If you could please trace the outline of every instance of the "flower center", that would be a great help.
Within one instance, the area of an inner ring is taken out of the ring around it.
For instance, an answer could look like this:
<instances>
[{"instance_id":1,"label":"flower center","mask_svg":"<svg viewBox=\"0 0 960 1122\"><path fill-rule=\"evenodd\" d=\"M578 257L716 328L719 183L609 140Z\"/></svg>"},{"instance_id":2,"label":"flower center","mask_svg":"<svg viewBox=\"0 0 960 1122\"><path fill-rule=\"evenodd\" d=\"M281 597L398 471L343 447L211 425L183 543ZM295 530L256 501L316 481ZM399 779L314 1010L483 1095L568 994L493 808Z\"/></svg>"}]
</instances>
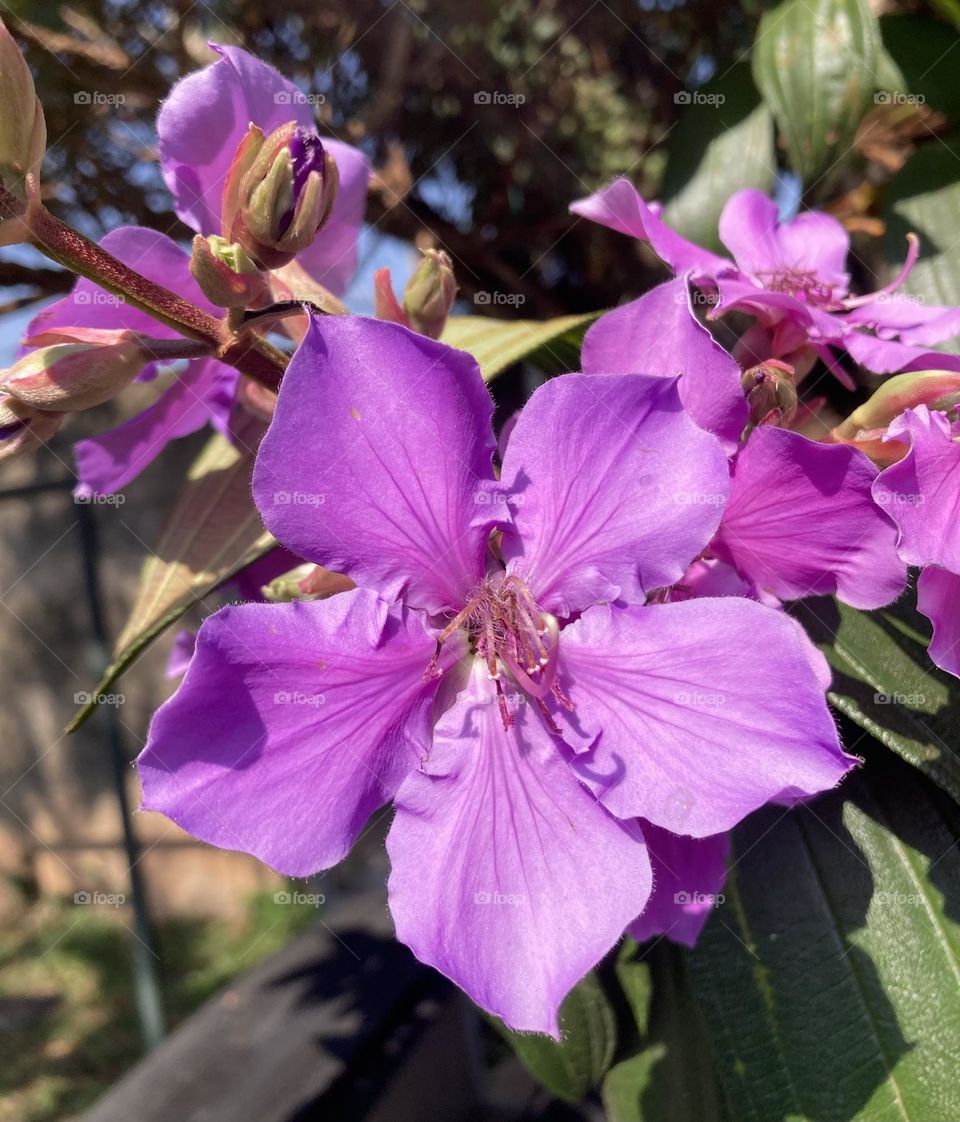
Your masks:
<instances>
[{"instance_id":1,"label":"flower center","mask_svg":"<svg viewBox=\"0 0 960 1122\"><path fill-rule=\"evenodd\" d=\"M465 606L447 625L438 638L439 645L461 627L465 632L472 652L486 663L490 677L496 684L499 708L505 728L510 728L513 722L501 681L502 668L506 669L520 690L537 705L552 731L560 733L543 700L550 694L571 712L574 707L556 682L560 629L555 616L541 610L523 581L515 575L498 572L486 577L470 596Z\"/></svg>"},{"instance_id":2,"label":"flower center","mask_svg":"<svg viewBox=\"0 0 960 1122\"><path fill-rule=\"evenodd\" d=\"M836 293L836 287L821 280L814 271L787 267L779 270L760 272L754 274L763 286L770 291L786 294L809 304L822 307L838 309L842 307L841 294Z\"/></svg>"}]
</instances>

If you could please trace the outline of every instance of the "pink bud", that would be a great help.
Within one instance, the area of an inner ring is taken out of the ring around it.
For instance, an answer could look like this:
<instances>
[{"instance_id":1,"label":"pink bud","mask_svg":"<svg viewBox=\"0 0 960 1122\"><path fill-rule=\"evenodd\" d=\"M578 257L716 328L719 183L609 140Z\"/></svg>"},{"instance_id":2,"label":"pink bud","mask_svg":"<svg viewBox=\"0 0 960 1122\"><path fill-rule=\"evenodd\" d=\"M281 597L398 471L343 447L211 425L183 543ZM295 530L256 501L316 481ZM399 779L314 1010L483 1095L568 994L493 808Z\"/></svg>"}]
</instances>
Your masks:
<instances>
[{"instance_id":1,"label":"pink bud","mask_svg":"<svg viewBox=\"0 0 960 1122\"><path fill-rule=\"evenodd\" d=\"M17 401L33 409L57 412L77 411L94 407L110 399L129 384L150 359L135 335L130 335L124 341L106 345L79 343L60 343L38 348L24 356L0 376L0 387Z\"/></svg>"}]
</instances>

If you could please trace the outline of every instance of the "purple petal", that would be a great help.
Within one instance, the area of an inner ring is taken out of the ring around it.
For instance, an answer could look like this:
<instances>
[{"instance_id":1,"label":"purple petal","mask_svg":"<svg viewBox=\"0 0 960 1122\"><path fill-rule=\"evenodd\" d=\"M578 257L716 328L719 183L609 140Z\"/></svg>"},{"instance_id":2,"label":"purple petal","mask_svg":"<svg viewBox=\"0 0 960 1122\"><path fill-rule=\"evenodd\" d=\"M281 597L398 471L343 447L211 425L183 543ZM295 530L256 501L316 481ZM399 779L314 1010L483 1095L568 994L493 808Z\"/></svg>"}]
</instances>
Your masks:
<instances>
[{"instance_id":1,"label":"purple petal","mask_svg":"<svg viewBox=\"0 0 960 1122\"><path fill-rule=\"evenodd\" d=\"M196 647L197 633L193 630L184 628L177 631L165 667L164 676L169 679L176 679L182 677L185 673L193 656Z\"/></svg>"},{"instance_id":2,"label":"purple petal","mask_svg":"<svg viewBox=\"0 0 960 1122\"><path fill-rule=\"evenodd\" d=\"M517 716L512 730L504 731L493 685L477 661L471 682L437 724L433 748L421 771L412 773L396 793L396 817L386 843L392 864L388 893L398 936L421 959L451 978L482 1008L504 1020L513 1030L544 1032L559 1038L558 1008L565 995L619 939L625 926L643 909L652 885L649 864L639 828L615 821L572 775L560 744L545 729L533 707L508 699Z\"/></svg>"},{"instance_id":3,"label":"purple petal","mask_svg":"<svg viewBox=\"0 0 960 1122\"><path fill-rule=\"evenodd\" d=\"M647 845L654 877L654 889L643 913L628 929L628 933L639 943L658 936L665 936L674 942L693 947L713 907L724 899L719 894L725 882L730 848L730 835L725 833L703 838L693 838L677 835L641 820L640 825Z\"/></svg>"},{"instance_id":4,"label":"purple petal","mask_svg":"<svg viewBox=\"0 0 960 1122\"><path fill-rule=\"evenodd\" d=\"M754 431L734 461L731 497L713 550L761 589L786 600L831 593L857 608L875 608L894 600L904 589L905 571L897 556L895 527L871 500L871 487L878 472L862 451L847 445L824 445L785 429L762 427Z\"/></svg>"},{"instance_id":5,"label":"purple petal","mask_svg":"<svg viewBox=\"0 0 960 1122\"><path fill-rule=\"evenodd\" d=\"M888 431L890 436L910 441L911 447L905 457L880 473L873 486L873 495L876 502L896 523L899 530L898 553L910 565L935 565L960 573L960 445L953 438L955 433L945 414L921 405L905 412Z\"/></svg>"},{"instance_id":6,"label":"purple petal","mask_svg":"<svg viewBox=\"0 0 960 1122\"><path fill-rule=\"evenodd\" d=\"M522 577L543 609L565 617L603 599L642 601L650 590L675 583L695 556L702 550L721 515L729 484L726 460L717 439L697 427L681 406L675 381L632 375L564 375L541 386L528 401L511 436L503 463L502 484L509 494L517 532L505 532L502 547L508 569Z\"/></svg>"},{"instance_id":7,"label":"purple petal","mask_svg":"<svg viewBox=\"0 0 960 1122\"><path fill-rule=\"evenodd\" d=\"M733 256L739 269L755 277L780 271L783 267L783 258L778 233L779 216L776 203L757 189L744 189L733 194L723 208L719 221L719 237Z\"/></svg>"},{"instance_id":8,"label":"purple petal","mask_svg":"<svg viewBox=\"0 0 960 1122\"><path fill-rule=\"evenodd\" d=\"M620 177L593 195L577 201L570 206L571 212L627 235L649 242L655 253L676 273L691 272L699 277L710 277L732 269L731 262L683 238L663 222L659 215L659 210L649 206L628 179Z\"/></svg>"},{"instance_id":9,"label":"purple petal","mask_svg":"<svg viewBox=\"0 0 960 1122\"><path fill-rule=\"evenodd\" d=\"M221 197L225 180L237 147L252 122L266 133L291 121L313 129L313 116L307 98L276 70L237 47L210 45L222 57L215 63L178 81L161 107L157 125L160 158L164 178L174 198L176 213L193 229L203 234L220 233ZM324 147L337 161L341 187L331 216L315 243L299 259L315 279L341 294L356 266L356 241L361 223L370 171L365 158L358 150L335 140L323 138Z\"/></svg>"},{"instance_id":10,"label":"purple petal","mask_svg":"<svg viewBox=\"0 0 960 1122\"><path fill-rule=\"evenodd\" d=\"M224 608L203 623L186 677L174 696L156 712L138 767L144 791L143 808L164 813L193 835L211 844L251 853L283 873L301 877L336 864L347 854L370 815L387 801L428 748L435 685L422 679L436 646L418 616L389 607L372 593L354 589L325 601L284 604L249 604Z\"/></svg>"},{"instance_id":11,"label":"purple petal","mask_svg":"<svg viewBox=\"0 0 960 1122\"><path fill-rule=\"evenodd\" d=\"M314 317L284 377L273 421L262 444L254 474L254 496L268 528L297 555L379 590L386 600L406 596L414 606L436 610L462 606L483 574L486 542L497 513L491 503L493 438L491 423L493 403L472 357L391 323L354 316Z\"/></svg>"},{"instance_id":12,"label":"purple petal","mask_svg":"<svg viewBox=\"0 0 960 1122\"><path fill-rule=\"evenodd\" d=\"M81 493L113 494L130 482L154 460L172 440L193 433L210 422L222 431L234 401L238 374L235 369L211 359L189 361L184 371L153 405L116 428L98 434L73 446Z\"/></svg>"},{"instance_id":13,"label":"purple petal","mask_svg":"<svg viewBox=\"0 0 960 1122\"><path fill-rule=\"evenodd\" d=\"M843 342L847 331L843 317L805 302L786 292L768 290L747 279L729 277L717 279L718 303L711 313L711 318L734 311L740 311L754 316L767 325L777 325L784 321L793 322L798 330L792 333L791 343L799 343L798 334L802 331L804 337L812 335L819 340ZM775 354L765 357L779 357Z\"/></svg>"},{"instance_id":14,"label":"purple petal","mask_svg":"<svg viewBox=\"0 0 960 1122\"><path fill-rule=\"evenodd\" d=\"M953 338L960 330L960 308L924 304L920 299L904 294L899 293L854 308L845 318L848 322L874 328L878 331L881 338L887 339L897 336L903 344L928 346Z\"/></svg>"},{"instance_id":15,"label":"purple petal","mask_svg":"<svg viewBox=\"0 0 960 1122\"><path fill-rule=\"evenodd\" d=\"M929 647L930 658L942 669L960 678L960 576L947 570L931 566L924 569L918 580L918 608L933 623L933 634Z\"/></svg>"},{"instance_id":16,"label":"purple petal","mask_svg":"<svg viewBox=\"0 0 960 1122\"><path fill-rule=\"evenodd\" d=\"M841 223L828 214L818 211L806 211L778 227L777 236L783 262L786 267L801 273L812 273L820 283L834 288L837 295L845 293L850 285L846 264L850 248L849 235Z\"/></svg>"},{"instance_id":17,"label":"purple petal","mask_svg":"<svg viewBox=\"0 0 960 1122\"><path fill-rule=\"evenodd\" d=\"M576 734L581 751L575 758L575 770L591 785L608 809L620 818L640 816L672 832L701 837L729 830L746 815L771 800L808 796L833 787L855 761L843 756L821 686L795 623L774 610L742 598L706 598L678 603L632 607L601 605L590 609L561 633L561 681L576 709L573 717L558 716L567 740Z\"/></svg>"},{"instance_id":18,"label":"purple petal","mask_svg":"<svg viewBox=\"0 0 960 1122\"><path fill-rule=\"evenodd\" d=\"M742 388L740 365L718 344L696 318L691 303L691 296L686 278L678 277L655 288L641 297L606 314L590 327L583 341L582 366L585 373L638 373L669 378L680 377L679 390L682 403L698 425L730 443L737 441L748 419L748 410Z\"/></svg>"}]
</instances>

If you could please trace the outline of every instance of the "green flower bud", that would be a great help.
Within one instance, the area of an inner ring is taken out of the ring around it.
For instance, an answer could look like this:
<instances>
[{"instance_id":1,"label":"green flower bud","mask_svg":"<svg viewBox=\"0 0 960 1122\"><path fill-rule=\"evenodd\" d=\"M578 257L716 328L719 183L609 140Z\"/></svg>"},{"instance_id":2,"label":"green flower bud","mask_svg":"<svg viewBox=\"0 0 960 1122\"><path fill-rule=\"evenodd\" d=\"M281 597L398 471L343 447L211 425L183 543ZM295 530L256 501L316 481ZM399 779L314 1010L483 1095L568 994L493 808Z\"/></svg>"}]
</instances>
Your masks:
<instances>
[{"instance_id":1,"label":"green flower bud","mask_svg":"<svg viewBox=\"0 0 960 1122\"><path fill-rule=\"evenodd\" d=\"M207 237L197 235L193 241L190 270L205 296L215 305L226 308L247 308L267 292L267 285L259 267L239 243L230 243L218 235Z\"/></svg>"},{"instance_id":2,"label":"green flower bud","mask_svg":"<svg viewBox=\"0 0 960 1122\"><path fill-rule=\"evenodd\" d=\"M107 345L80 343L61 343L40 347L19 359L13 366L0 374L0 386L15 402L36 410L56 412L78 411L94 407L109 400L128 385L150 360L136 336L132 335L122 341Z\"/></svg>"},{"instance_id":3,"label":"green flower bud","mask_svg":"<svg viewBox=\"0 0 960 1122\"><path fill-rule=\"evenodd\" d=\"M424 251L424 258L408 283L404 292L403 307L411 328L435 340L441 335L456 296L457 289L451 260L443 250L428 249Z\"/></svg>"}]
</instances>

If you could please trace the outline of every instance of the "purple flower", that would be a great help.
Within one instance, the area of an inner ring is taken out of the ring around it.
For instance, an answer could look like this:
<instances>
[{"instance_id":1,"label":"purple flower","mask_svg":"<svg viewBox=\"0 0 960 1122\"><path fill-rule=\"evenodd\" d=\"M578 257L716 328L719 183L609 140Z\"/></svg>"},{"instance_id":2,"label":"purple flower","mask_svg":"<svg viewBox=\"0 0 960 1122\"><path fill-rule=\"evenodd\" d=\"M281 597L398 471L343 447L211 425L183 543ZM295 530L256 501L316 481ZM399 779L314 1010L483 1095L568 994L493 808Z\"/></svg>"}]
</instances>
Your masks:
<instances>
[{"instance_id":1,"label":"purple flower","mask_svg":"<svg viewBox=\"0 0 960 1122\"><path fill-rule=\"evenodd\" d=\"M911 236L906 262L894 281L868 296L852 296L846 266L850 239L840 222L823 212L810 211L780 223L776 203L758 190L746 189L731 195L720 216L719 236L733 257L721 257L684 239L663 222L658 205L648 205L629 181L621 177L599 192L571 205L573 212L628 235L647 241L655 252L676 274L689 276L696 286L717 296L713 316L737 310L752 314L764 330L751 336L758 361L775 356L791 360L804 372L816 355L852 389L852 382L837 361L834 348L845 349L861 364L879 373L922 368L916 364L930 347L960 333L960 308L930 306L903 294L892 295L912 269L918 254L918 240Z\"/></svg>"},{"instance_id":2,"label":"purple flower","mask_svg":"<svg viewBox=\"0 0 960 1122\"><path fill-rule=\"evenodd\" d=\"M583 346L583 368L590 373L633 373L679 380L680 398L693 420L722 439L730 457L731 482L729 494L703 492L690 501L725 504L722 522L706 554L731 566L759 598L796 599L810 595L835 594L855 607L874 608L893 601L904 589L906 571L896 552L896 528L875 504L870 491L878 471L863 452L849 445L822 444L787 429L761 425L740 443L748 413L739 364L710 335L693 314L687 280L679 276L600 318L587 332ZM710 574L713 586L732 588L735 575Z\"/></svg>"},{"instance_id":3,"label":"purple flower","mask_svg":"<svg viewBox=\"0 0 960 1122\"><path fill-rule=\"evenodd\" d=\"M185 682L156 715L139 766L146 808L161 811L207 842L250 852L290 875L307 875L342 860L372 814L392 798L397 811L388 837L390 905L399 938L514 1029L558 1033L557 1009L565 994L643 912L652 888L643 823L692 838L712 838L767 801L792 802L835 785L848 769L801 631L778 612L735 598L646 605L648 592L675 583L716 531L723 505L690 503L690 495L727 492L729 470L718 442L688 419L672 379L565 375L536 390L516 422L497 481L493 472L492 401L472 357L390 323L354 317L315 318L284 379L274 420L262 444L254 477L254 495L268 528L297 555L353 578L360 587L319 602L227 607L204 622Z\"/></svg>"},{"instance_id":4,"label":"purple flower","mask_svg":"<svg viewBox=\"0 0 960 1122\"><path fill-rule=\"evenodd\" d=\"M161 168L179 217L200 235L220 234L222 190L237 148L253 123L266 135L291 121L312 133L314 124L310 98L274 69L237 47L209 44L221 57L217 62L178 81L162 105L157 123ZM311 246L296 256L299 263L315 281L341 295L356 270L358 238L363 218L370 171L366 158L356 148L325 136L321 147L336 160L340 187L329 219ZM302 169L309 169L309 161L302 161Z\"/></svg>"},{"instance_id":5,"label":"purple flower","mask_svg":"<svg viewBox=\"0 0 960 1122\"><path fill-rule=\"evenodd\" d=\"M228 427L239 376L236 370L209 357L185 361L173 382L150 407L118 427L75 444L79 493L111 494L128 484L158 456L171 440L193 433L209 423L223 433ZM26 333L27 338L56 327L125 328L156 338L180 338L178 332L87 280L79 278L68 295L44 309L31 321ZM101 244L113 255L149 279L164 285L212 315L219 312L203 295L189 271L189 257L177 244L158 232L140 227L119 227L105 236ZM156 377L157 364L149 365L138 378L146 382Z\"/></svg>"},{"instance_id":6,"label":"purple flower","mask_svg":"<svg viewBox=\"0 0 960 1122\"><path fill-rule=\"evenodd\" d=\"M909 445L904 457L881 472L873 484L873 494L877 504L893 518L899 530L898 552L909 565L925 566L918 583L918 607L935 625L929 652L932 659L944 669L960 677L960 615L957 594L960 589L960 423L946 412L920 405L905 411L888 427L886 439Z\"/></svg>"}]
</instances>

